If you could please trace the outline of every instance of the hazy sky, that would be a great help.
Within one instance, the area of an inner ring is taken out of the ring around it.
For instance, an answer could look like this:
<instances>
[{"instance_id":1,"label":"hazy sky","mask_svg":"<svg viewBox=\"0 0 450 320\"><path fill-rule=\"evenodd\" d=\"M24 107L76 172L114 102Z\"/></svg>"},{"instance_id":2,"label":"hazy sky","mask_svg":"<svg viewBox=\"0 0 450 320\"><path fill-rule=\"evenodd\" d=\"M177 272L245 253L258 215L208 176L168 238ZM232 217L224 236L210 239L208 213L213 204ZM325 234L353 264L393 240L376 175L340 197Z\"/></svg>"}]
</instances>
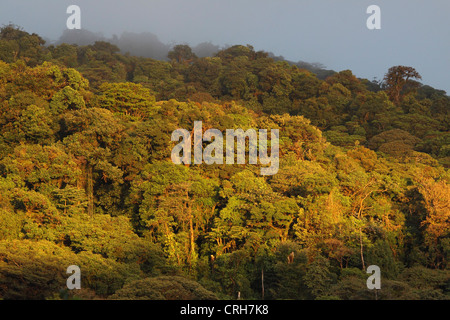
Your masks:
<instances>
[{"instance_id":1,"label":"hazy sky","mask_svg":"<svg viewBox=\"0 0 450 320\"><path fill-rule=\"evenodd\" d=\"M0 24L11 22L20 26L29 32L34 32L56 41L66 27L66 21L69 16L65 10L73 3L81 8L81 28L96 32L100 32L109 37L114 34L120 35L123 31L140 32L151 32L157 35L162 42L187 43L195 45L206 40L218 45L251 44L258 50L270 51L293 61L321 62L328 68L338 71L351 69L356 76L371 79L375 77L381 79L389 67L396 65L413 66L423 77L422 83L450 92L450 0L442 0L258 0L76 0L0 0ZM381 30L368 30L365 22L369 16L366 12L367 7L374 4L381 8Z\"/></svg>"}]
</instances>

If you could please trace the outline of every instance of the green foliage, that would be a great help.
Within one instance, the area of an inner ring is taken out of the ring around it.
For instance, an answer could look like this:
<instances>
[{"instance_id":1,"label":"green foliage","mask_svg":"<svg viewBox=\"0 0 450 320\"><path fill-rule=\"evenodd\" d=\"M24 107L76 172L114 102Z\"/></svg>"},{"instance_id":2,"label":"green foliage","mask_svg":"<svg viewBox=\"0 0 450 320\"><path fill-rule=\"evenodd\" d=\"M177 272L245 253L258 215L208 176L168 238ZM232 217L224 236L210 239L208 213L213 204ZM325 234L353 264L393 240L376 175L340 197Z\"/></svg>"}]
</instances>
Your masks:
<instances>
[{"instance_id":1,"label":"green foliage","mask_svg":"<svg viewBox=\"0 0 450 320\"><path fill-rule=\"evenodd\" d=\"M148 278L129 283L109 298L117 300L217 300L216 296L211 292L202 287L201 285L194 281L177 276L160 276L162 277Z\"/></svg>"},{"instance_id":2,"label":"green foliage","mask_svg":"<svg viewBox=\"0 0 450 320\"><path fill-rule=\"evenodd\" d=\"M85 107L85 102L81 94L79 93L70 86L66 86L61 90L53 96L52 100L49 106L52 114L57 115L62 113L67 110L73 110L80 109Z\"/></svg>"},{"instance_id":3,"label":"green foliage","mask_svg":"<svg viewBox=\"0 0 450 320\"><path fill-rule=\"evenodd\" d=\"M330 271L330 265L328 260L323 257L319 255L315 259L312 263L308 265L304 278L306 286L308 287L311 294L313 298L319 298L326 295L330 292L330 288L333 281L333 275Z\"/></svg>"},{"instance_id":4,"label":"green foliage","mask_svg":"<svg viewBox=\"0 0 450 320\"><path fill-rule=\"evenodd\" d=\"M25 60L30 65L35 65L42 62L44 53L43 46L46 42L36 34L31 35L14 25L10 24L0 28L0 60L10 63L15 62L19 59Z\"/></svg>"},{"instance_id":5,"label":"green foliage","mask_svg":"<svg viewBox=\"0 0 450 320\"><path fill-rule=\"evenodd\" d=\"M191 48L187 45L176 45L173 49L173 50L168 52L168 58L177 62L178 63L188 63L192 61L192 60L196 58L196 55L193 53Z\"/></svg>"},{"instance_id":6,"label":"green foliage","mask_svg":"<svg viewBox=\"0 0 450 320\"><path fill-rule=\"evenodd\" d=\"M150 90L143 88L140 84L126 83L104 83L99 87L102 93L99 97L99 102L100 106L114 112L126 114L137 115L148 117L153 115L154 111L154 98L150 91Z\"/></svg>"},{"instance_id":7,"label":"green foliage","mask_svg":"<svg viewBox=\"0 0 450 320\"><path fill-rule=\"evenodd\" d=\"M85 285L95 290L98 295L109 295L121 287L127 279L132 280L138 278L139 274L129 265L124 265L91 253L82 253L77 255L67 248L58 246L48 241L10 240L0 241L0 296L4 299L41 299L50 298L53 294L66 289L67 269L70 265L78 265L82 271L82 280Z\"/></svg>"},{"instance_id":8,"label":"green foliage","mask_svg":"<svg viewBox=\"0 0 450 320\"><path fill-rule=\"evenodd\" d=\"M419 77L412 68L390 68L383 86L356 78L349 70L317 76L300 66L316 69L301 63L296 65L247 46L233 46L217 52L215 56L198 58L188 45L174 46L169 62L120 54L117 46L101 41L88 46L62 45L43 47L42 39L9 25L0 30L0 209L0 298L11 299L95 298L136 299L236 299L308 299L449 299L449 222L449 98L444 92L410 80ZM178 128L192 129L195 121L202 121L204 129L280 129L280 166L276 176L259 176L259 165L174 165L170 160L172 146L171 133ZM76 294L65 291L66 268L73 264L81 266L83 291ZM382 269L382 290L367 290L365 268L373 263Z\"/></svg>"}]
</instances>

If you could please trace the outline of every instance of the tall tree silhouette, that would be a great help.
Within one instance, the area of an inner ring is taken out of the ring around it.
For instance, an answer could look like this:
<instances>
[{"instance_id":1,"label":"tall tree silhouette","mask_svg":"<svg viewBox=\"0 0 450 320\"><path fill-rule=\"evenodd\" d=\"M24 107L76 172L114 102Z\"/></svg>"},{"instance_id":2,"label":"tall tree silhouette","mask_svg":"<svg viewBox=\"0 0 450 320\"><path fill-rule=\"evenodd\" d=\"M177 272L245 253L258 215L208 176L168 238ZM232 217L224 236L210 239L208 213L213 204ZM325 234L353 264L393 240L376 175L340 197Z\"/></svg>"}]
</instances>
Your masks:
<instances>
[{"instance_id":1,"label":"tall tree silhouette","mask_svg":"<svg viewBox=\"0 0 450 320\"><path fill-rule=\"evenodd\" d=\"M406 66L394 66L389 69L384 78L384 83L386 87L386 90L391 100L392 101L397 104L401 101L403 95L418 87L419 83L411 79L422 79L421 75L417 72L414 68Z\"/></svg>"}]
</instances>

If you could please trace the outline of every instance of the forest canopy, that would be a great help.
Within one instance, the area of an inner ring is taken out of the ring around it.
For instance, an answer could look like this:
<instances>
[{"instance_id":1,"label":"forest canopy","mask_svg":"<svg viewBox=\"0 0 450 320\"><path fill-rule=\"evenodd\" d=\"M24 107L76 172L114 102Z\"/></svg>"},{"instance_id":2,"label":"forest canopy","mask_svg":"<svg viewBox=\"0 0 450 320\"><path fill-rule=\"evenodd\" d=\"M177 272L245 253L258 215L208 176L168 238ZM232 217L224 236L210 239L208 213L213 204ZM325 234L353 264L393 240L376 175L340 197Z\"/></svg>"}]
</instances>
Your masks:
<instances>
[{"instance_id":1,"label":"forest canopy","mask_svg":"<svg viewBox=\"0 0 450 320\"><path fill-rule=\"evenodd\" d=\"M98 299L234 299L238 296L247 299L375 299L374 292L366 288L366 267L376 265L382 269L383 283L377 299L448 299L450 295L450 172L450 98L445 92L418 82L420 75L412 66L394 66L387 71L383 82L357 78L349 69L320 77L301 66L240 44L200 56L187 45L172 46L166 59L159 60L120 53L118 46L102 40L88 45L61 44L46 46L42 38L11 25L0 29L0 299ZM179 128L193 128L194 121L202 121L204 128L230 129L272 128L280 131L280 168L275 176L260 177L257 165L175 165L170 160L172 132ZM66 290L67 266L76 264L82 269L83 289L74 291ZM260 283L264 272L264 291Z\"/></svg>"}]
</instances>

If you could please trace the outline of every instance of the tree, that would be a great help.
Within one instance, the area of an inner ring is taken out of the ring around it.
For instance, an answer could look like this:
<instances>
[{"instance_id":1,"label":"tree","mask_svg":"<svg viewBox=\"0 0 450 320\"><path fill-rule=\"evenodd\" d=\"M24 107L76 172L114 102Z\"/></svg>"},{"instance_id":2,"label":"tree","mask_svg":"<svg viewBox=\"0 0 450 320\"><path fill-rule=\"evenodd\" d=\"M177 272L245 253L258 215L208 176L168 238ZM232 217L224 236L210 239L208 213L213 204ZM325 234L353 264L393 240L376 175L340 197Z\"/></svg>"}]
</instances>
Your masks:
<instances>
[{"instance_id":1,"label":"tree","mask_svg":"<svg viewBox=\"0 0 450 320\"><path fill-rule=\"evenodd\" d=\"M116 149L123 134L124 127L110 110L99 108L86 108L69 112L63 117L61 117L61 122L64 129L61 133L63 137L63 143L70 152L75 156L85 175L85 179L80 181L80 185L86 188L86 192L88 199L88 211L91 216L94 212L94 183L105 184L110 184L116 187L123 183L123 172L112 161L113 155L112 151Z\"/></svg>"},{"instance_id":2,"label":"tree","mask_svg":"<svg viewBox=\"0 0 450 320\"><path fill-rule=\"evenodd\" d=\"M78 91L74 90L71 86L66 86L61 90L56 93L53 97L51 102L49 106L50 107L50 111L52 115L57 115L62 114L66 110L71 110L85 108L86 106L85 102L82 95Z\"/></svg>"},{"instance_id":3,"label":"tree","mask_svg":"<svg viewBox=\"0 0 450 320\"><path fill-rule=\"evenodd\" d=\"M330 264L328 260L319 254L306 268L306 273L304 277L305 284L308 287L313 298L319 298L327 295L330 293L330 289L335 277L335 276L330 270Z\"/></svg>"},{"instance_id":4,"label":"tree","mask_svg":"<svg viewBox=\"0 0 450 320\"><path fill-rule=\"evenodd\" d=\"M340 84L349 90L354 95L361 92L365 91L365 88L361 81L354 76L350 70L345 70L338 73L336 73L327 78L326 81L328 84L333 85L338 83Z\"/></svg>"},{"instance_id":5,"label":"tree","mask_svg":"<svg viewBox=\"0 0 450 320\"><path fill-rule=\"evenodd\" d=\"M141 174L133 183L137 187L132 193L141 198L134 201L141 201L139 218L146 229L145 234L157 242L164 243L164 249L170 262L181 267L187 265L191 271L198 261L198 248L197 239L207 231L207 227L214 212L217 183L211 179L206 179L194 170L164 162L149 164L145 167Z\"/></svg>"},{"instance_id":6,"label":"tree","mask_svg":"<svg viewBox=\"0 0 450 320\"><path fill-rule=\"evenodd\" d=\"M135 281L128 284L114 294L110 298L114 300L195 300L218 300L214 293L206 289L198 283L180 276L159 276L161 277L149 278Z\"/></svg>"},{"instance_id":7,"label":"tree","mask_svg":"<svg viewBox=\"0 0 450 320\"><path fill-rule=\"evenodd\" d=\"M169 59L178 63L188 64L196 59L197 57L192 51L192 49L187 45L177 45L172 49L174 50L169 51L168 56Z\"/></svg>"},{"instance_id":8,"label":"tree","mask_svg":"<svg viewBox=\"0 0 450 320\"><path fill-rule=\"evenodd\" d=\"M421 140L405 131L400 129L395 129L391 130L385 131L375 136L369 140L368 145L371 149L383 152L387 154L399 157L412 154L414 148Z\"/></svg>"},{"instance_id":9,"label":"tree","mask_svg":"<svg viewBox=\"0 0 450 320\"><path fill-rule=\"evenodd\" d=\"M385 75L383 80L387 91L390 98L394 103L399 104L403 96L407 93L414 89L419 87L419 83L411 79L422 79L421 75L417 72L414 68L406 66L395 66L391 67Z\"/></svg>"},{"instance_id":10,"label":"tree","mask_svg":"<svg viewBox=\"0 0 450 320\"><path fill-rule=\"evenodd\" d=\"M42 62L44 47L45 42L41 37L36 34L29 34L17 26L10 24L0 28L0 59L6 62L15 62L19 59L25 60L29 66L34 66Z\"/></svg>"},{"instance_id":11,"label":"tree","mask_svg":"<svg viewBox=\"0 0 450 320\"><path fill-rule=\"evenodd\" d=\"M129 114L138 117L148 117L154 114L156 108L154 105L155 99L150 90L141 85L127 82L128 83L103 83L99 88L101 92L99 99L99 103L102 108L105 108L115 113L124 114Z\"/></svg>"},{"instance_id":12,"label":"tree","mask_svg":"<svg viewBox=\"0 0 450 320\"><path fill-rule=\"evenodd\" d=\"M214 227L209 235L216 243L216 254L220 255L222 253L233 248L263 241L268 244L273 244L278 242L287 240L288 235L291 225L299 210L296 202L272 191L271 187L260 177L255 177L253 173L247 169L236 174L230 179L231 184L227 181L224 185L222 196L226 198L226 206L220 211L220 215L214 220Z\"/></svg>"},{"instance_id":13,"label":"tree","mask_svg":"<svg viewBox=\"0 0 450 320\"><path fill-rule=\"evenodd\" d=\"M450 225L450 186L447 181L443 180L436 182L433 178L422 175L418 177L419 185L419 192L423 195L425 206L427 213L426 219L421 223L425 227L424 242L428 247L431 258L431 264L436 268L444 268L447 264L448 254L445 253L449 251Z\"/></svg>"},{"instance_id":14,"label":"tree","mask_svg":"<svg viewBox=\"0 0 450 320\"><path fill-rule=\"evenodd\" d=\"M34 105L30 105L24 110L18 120L13 124L18 130L17 134L17 138L22 141L27 140L35 143L48 144L53 138L53 132L49 123L49 116L45 109Z\"/></svg>"},{"instance_id":15,"label":"tree","mask_svg":"<svg viewBox=\"0 0 450 320\"><path fill-rule=\"evenodd\" d=\"M199 58L206 57L211 57L215 55L220 49L220 47L211 43L212 42L202 42L195 47L194 46L193 51Z\"/></svg>"},{"instance_id":16,"label":"tree","mask_svg":"<svg viewBox=\"0 0 450 320\"><path fill-rule=\"evenodd\" d=\"M23 239L19 240L0 240L0 299L46 299L51 298L67 289L66 282L68 276L66 272L68 265L78 265L82 271L82 284L84 288L89 288L104 297L112 294L117 290L123 287L124 283L139 279L140 270L132 265L118 262L113 259L103 257L88 251L84 251L76 254L67 247L57 245L47 240L34 241Z\"/></svg>"}]
</instances>

